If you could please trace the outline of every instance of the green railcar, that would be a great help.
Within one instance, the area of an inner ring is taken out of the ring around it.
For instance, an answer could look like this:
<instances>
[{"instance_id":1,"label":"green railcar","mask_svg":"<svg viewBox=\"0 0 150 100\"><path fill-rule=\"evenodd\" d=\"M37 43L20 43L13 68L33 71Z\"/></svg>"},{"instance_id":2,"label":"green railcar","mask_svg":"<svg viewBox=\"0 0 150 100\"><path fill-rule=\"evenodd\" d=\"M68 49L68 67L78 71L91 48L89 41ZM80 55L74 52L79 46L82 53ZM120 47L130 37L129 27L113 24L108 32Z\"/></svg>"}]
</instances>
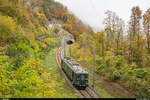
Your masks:
<instances>
[{"instance_id":1,"label":"green railcar","mask_svg":"<svg viewBox=\"0 0 150 100\"><path fill-rule=\"evenodd\" d=\"M72 82L72 84L80 89L83 89L87 87L88 85L88 72L83 69L76 61L68 57L64 57L63 59L62 57L61 64L62 68L68 77Z\"/></svg>"}]
</instances>

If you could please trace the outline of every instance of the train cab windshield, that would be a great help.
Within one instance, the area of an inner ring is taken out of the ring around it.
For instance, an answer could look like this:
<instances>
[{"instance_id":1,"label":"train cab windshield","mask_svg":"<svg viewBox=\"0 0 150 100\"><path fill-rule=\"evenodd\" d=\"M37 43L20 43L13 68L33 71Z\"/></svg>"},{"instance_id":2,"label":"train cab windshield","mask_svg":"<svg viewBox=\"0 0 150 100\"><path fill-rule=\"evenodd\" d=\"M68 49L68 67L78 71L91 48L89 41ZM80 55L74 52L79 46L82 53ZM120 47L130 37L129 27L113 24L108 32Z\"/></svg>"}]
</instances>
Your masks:
<instances>
[{"instance_id":1,"label":"train cab windshield","mask_svg":"<svg viewBox=\"0 0 150 100\"><path fill-rule=\"evenodd\" d=\"M86 74L78 74L77 76L77 80L88 80L88 75Z\"/></svg>"},{"instance_id":2,"label":"train cab windshield","mask_svg":"<svg viewBox=\"0 0 150 100\"><path fill-rule=\"evenodd\" d=\"M85 75L83 74L81 74L81 80L85 80Z\"/></svg>"}]
</instances>

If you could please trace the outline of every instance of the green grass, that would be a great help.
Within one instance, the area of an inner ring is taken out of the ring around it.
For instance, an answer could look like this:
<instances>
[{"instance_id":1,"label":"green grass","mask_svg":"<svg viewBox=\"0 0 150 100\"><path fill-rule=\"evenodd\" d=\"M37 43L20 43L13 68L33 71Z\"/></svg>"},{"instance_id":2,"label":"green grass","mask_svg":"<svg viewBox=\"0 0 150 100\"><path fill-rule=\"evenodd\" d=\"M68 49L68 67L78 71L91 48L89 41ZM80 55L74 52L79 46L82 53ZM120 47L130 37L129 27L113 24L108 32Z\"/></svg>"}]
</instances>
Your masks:
<instances>
[{"instance_id":1,"label":"green grass","mask_svg":"<svg viewBox=\"0 0 150 100\"><path fill-rule=\"evenodd\" d=\"M54 48L56 49L52 49L46 56L45 61L45 70L51 74L53 80L54 80L59 83L59 85L56 89L59 94L67 94L63 97L67 98L65 97L70 98L77 98L77 94L73 92L69 86L67 84L65 80L61 75L56 62L55 56L56 52L58 49L59 48Z\"/></svg>"}]
</instances>

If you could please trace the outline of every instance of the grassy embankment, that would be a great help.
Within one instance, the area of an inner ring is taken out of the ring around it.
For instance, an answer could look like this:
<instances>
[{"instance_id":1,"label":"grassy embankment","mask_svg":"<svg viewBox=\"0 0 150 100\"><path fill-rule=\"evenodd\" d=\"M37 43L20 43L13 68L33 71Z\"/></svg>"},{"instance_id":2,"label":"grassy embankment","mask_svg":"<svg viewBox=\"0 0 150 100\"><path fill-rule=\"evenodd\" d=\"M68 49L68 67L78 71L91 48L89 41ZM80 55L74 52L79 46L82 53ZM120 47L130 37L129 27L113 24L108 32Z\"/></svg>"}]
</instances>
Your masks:
<instances>
[{"instance_id":1,"label":"grassy embankment","mask_svg":"<svg viewBox=\"0 0 150 100\"><path fill-rule=\"evenodd\" d=\"M65 80L61 75L58 68L55 58L56 50L57 52L58 48L54 48L56 49L51 50L47 55L45 59L45 68L47 71L47 72L51 74L53 80L57 81L59 83L58 86L55 87L57 87L56 90L59 94L66 94L61 97L63 97L67 98L65 97L72 98L77 98L77 95L74 93L73 92L70 87L69 88Z\"/></svg>"}]
</instances>

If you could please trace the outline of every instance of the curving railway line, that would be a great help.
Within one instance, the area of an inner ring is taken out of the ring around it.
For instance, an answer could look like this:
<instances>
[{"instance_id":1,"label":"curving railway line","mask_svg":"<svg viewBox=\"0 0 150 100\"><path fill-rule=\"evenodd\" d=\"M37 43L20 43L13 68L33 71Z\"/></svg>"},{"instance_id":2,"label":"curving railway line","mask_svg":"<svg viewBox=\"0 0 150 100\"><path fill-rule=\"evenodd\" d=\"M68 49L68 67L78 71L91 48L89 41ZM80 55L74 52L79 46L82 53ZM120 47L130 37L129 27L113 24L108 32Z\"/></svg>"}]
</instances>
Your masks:
<instances>
[{"instance_id":1,"label":"curving railway line","mask_svg":"<svg viewBox=\"0 0 150 100\"><path fill-rule=\"evenodd\" d=\"M72 83L68 78L64 72L61 67L61 63L62 51L64 49L60 48L59 48L56 53L56 61L61 72L61 73L67 82L68 84L74 92L76 92L79 98L100 98L100 97L94 90L89 87L85 87L87 88L84 90L77 90L72 84Z\"/></svg>"}]
</instances>

